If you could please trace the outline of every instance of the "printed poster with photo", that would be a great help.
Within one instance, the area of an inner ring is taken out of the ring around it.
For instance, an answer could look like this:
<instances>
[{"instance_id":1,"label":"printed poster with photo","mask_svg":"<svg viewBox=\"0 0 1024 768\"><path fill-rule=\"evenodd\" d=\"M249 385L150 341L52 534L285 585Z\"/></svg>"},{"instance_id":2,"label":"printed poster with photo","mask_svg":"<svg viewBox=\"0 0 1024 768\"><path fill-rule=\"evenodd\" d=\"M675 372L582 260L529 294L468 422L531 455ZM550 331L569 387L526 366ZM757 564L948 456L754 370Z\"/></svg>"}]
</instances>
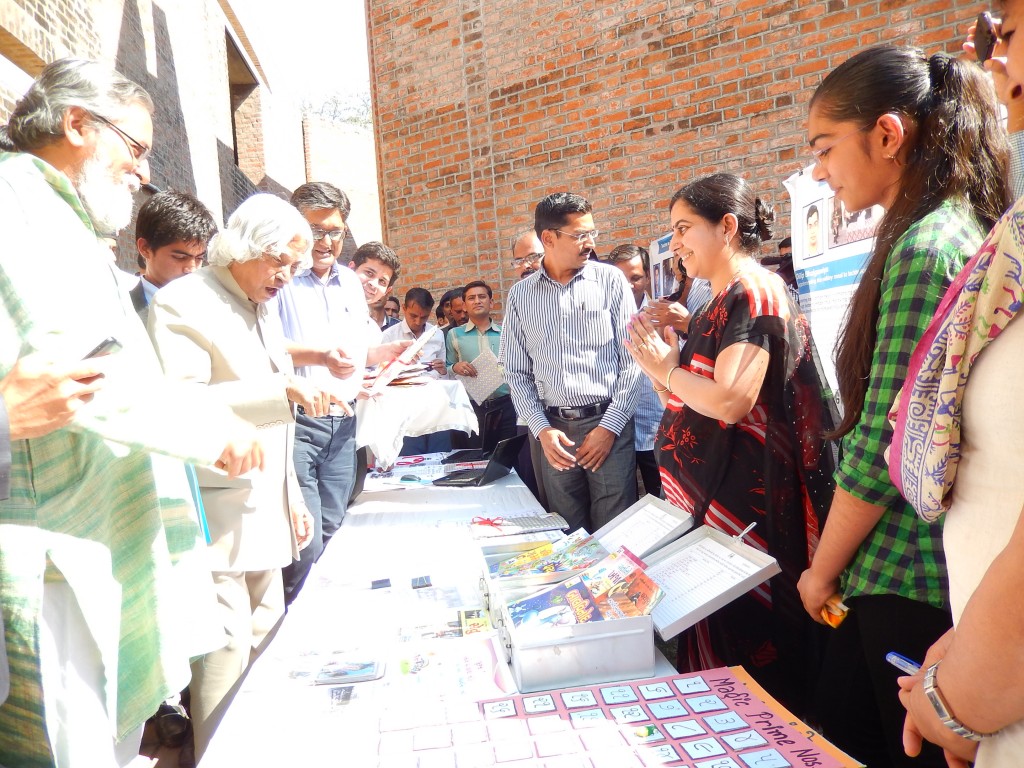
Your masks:
<instances>
[{"instance_id":1,"label":"printed poster with photo","mask_svg":"<svg viewBox=\"0 0 1024 768\"><path fill-rule=\"evenodd\" d=\"M794 269L799 286L801 306L808 318L826 378L834 392L839 392L834 366L834 349L851 300L873 248L875 229L885 210L878 206L857 212L849 212L834 196L826 183L816 181L811 177L812 165L789 177L784 183L791 197L792 211L791 231Z\"/></svg>"},{"instance_id":2,"label":"printed poster with photo","mask_svg":"<svg viewBox=\"0 0 1024 768\"><path fill-rule=\"evenodd\" d=\"M672 262L674 258L669 248L672 233L668 233L651 242L649 249L651 265L651 293L653 298L661 298L674 292L678 287Z\"/></svg>"}]
</instances>

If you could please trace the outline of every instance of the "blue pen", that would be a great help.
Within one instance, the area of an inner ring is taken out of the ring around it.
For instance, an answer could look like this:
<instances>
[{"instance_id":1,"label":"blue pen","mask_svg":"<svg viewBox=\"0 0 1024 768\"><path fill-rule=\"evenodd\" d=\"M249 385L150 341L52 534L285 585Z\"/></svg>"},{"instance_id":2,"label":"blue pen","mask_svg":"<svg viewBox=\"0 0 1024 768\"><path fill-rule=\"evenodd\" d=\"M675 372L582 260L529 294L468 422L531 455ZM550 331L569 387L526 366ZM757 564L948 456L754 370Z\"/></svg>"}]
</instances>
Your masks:
<instances>
[{"instance_id":1,"label":"blue pen","mask_svg":"<svg viewBox=\"0 0 1024 768\"><path fill-rule=\"evenodd\" d=\"M885 658L887 662L908 675L914 675L921 669L919 664L896 652L890 651Z\"/></svg>"}]
</instances>

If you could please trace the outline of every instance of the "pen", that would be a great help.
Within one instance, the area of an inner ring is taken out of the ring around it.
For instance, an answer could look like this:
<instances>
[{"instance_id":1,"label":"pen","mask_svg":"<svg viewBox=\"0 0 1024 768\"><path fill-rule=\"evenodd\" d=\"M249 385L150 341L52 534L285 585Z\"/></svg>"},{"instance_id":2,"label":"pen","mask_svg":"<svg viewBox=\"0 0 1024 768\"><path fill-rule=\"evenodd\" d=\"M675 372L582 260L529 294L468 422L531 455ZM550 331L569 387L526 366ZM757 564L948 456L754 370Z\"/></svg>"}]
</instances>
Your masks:
<instances>
[{"instance_id":1,"label":"pen","mask_svg":"<svg viewBox=\"0 0 1024 768\"><path fill-rule=\"evenodd\" d=\"M885 658L887 662L908 675L915 675L920 669L920 665L904 656L894 651L890 651Z\"/></svg>"}]
</instances>

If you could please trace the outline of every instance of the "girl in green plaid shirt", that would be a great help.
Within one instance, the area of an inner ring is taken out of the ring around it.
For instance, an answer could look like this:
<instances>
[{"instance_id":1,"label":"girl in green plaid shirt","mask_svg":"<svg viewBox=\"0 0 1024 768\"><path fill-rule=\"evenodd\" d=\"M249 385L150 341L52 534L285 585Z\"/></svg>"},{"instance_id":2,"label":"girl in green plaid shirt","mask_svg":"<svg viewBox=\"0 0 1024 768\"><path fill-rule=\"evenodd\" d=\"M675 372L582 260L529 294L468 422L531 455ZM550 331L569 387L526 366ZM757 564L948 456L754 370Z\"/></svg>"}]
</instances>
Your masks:
<instances>
[{"instance_id":1,"label":"girl in green plaid shirt","mask_svg":"<svg viewBox=\"0 0 1024 768\"><path fill-rule=\"evenodd\" d=\"M913 48L875 47L856 55L825 77L809 104L808 138L815 160L814 179L826 181L849 212L880 205L887 211L877 230L874 249L855 295L837 348L836 367L845 414L835 436L842 438L843 455L836 476L836 492L818 549L798 585L805 608L819 622L825 601L838 591L851 612L830 637L820 678L816 713L825 736L869 766L946 766L940 750L927 751L911 761L903 752L902 735L904 713L898 698L897 671L884 662L888 650L921 660L930 644L951 626L941 528L920 522L889 479L884 453L893 433L886 417L906 374L910 354L951 281L1008 204L1006 138L983 70L940 53L929 58Z\"/></svg>"}]
</instances>

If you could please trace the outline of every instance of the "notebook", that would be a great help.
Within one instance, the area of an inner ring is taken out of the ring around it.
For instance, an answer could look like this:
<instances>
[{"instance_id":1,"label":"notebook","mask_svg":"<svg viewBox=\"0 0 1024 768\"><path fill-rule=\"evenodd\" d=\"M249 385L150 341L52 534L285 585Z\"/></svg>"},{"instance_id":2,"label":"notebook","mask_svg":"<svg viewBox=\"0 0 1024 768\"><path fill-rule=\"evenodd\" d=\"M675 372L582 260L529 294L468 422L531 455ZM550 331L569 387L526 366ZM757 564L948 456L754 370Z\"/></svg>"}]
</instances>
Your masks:
<instances>
[{"instance_id":1,"label":"notebook","mask_svg":"<svg viewBox=\"0 0 1024 768\"><path fill-rule=\"evenodd\" d=\"M433 485L449 487L478 487L486 485L509 474L526 438L525 433L499 442L492 453L485 468L460 470L447 474L433 481Z\"/></svg>"}]
</instances>

